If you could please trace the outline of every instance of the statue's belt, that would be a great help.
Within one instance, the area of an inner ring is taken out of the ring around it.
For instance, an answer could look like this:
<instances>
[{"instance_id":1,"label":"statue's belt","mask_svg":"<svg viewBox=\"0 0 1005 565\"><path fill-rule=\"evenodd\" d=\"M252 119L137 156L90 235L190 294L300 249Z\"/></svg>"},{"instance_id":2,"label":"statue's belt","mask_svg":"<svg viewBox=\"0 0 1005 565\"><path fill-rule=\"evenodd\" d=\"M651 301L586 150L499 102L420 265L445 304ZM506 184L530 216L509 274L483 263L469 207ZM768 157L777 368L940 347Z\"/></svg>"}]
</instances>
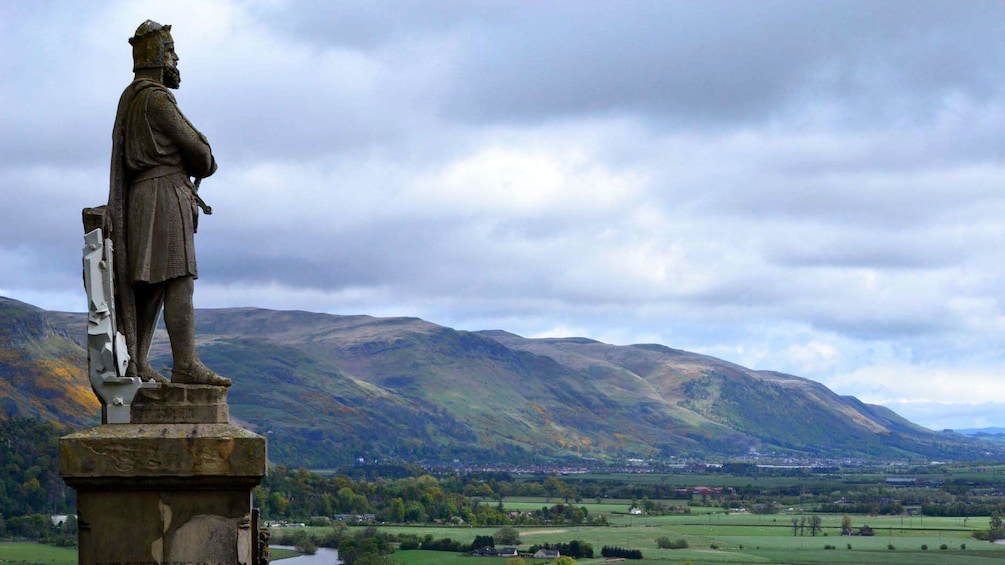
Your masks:
<instances>
[{"instance_id":1,"label":"statue's belt","mask_svg":"<svg viewBox=\"0 0 1005 565\"><path fill-rule=\"evenodd\" d=\"M185 175L186 177L184 169L177 165L159 165L142 171L141 171L132 177L131 182L134 183L172 175L177 174Z\"/></svg>"},{"instance_id":2,"label":"statue's belt","mask_svg":"<svg viewBox=\"0 0 1005 565\"><path fill-rule=\"evenodd\" d=\"M185 186L189 188L189 192L194 202L193 208L197 207L208 215L212 215L212 208L198 195L198 189L201 179L197 179L194 185L190 184L188 175L176 165L159 165L142 171L136 174L131 180L133 184L144 181L178 174L183 176L186 181Z\"/></svg>"}]
</instances>

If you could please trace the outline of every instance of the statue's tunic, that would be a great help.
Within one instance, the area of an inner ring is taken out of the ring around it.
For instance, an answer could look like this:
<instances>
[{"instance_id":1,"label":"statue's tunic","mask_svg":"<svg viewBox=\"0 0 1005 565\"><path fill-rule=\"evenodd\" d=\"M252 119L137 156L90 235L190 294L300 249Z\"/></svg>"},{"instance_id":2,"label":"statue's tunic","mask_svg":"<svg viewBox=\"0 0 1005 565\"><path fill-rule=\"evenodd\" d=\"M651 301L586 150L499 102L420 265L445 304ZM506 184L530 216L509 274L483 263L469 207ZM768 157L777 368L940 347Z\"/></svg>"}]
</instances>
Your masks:
<instances>
[{"instance_id":1,"label":"statue's tunic","mask_svg":"<svg viewBox=\"0 0 1005 565\"><path fill-rule=\"evenodd\" d=\"M121 140L123 176L128 188L125 192L126 202L121 203L125 217L126 255L130 282L158 283L177 277L198 276L193 237L197 211L190 176L200 178L211 175L217 168L207 139L181 114L172 93L154 81L137 80L127 88L120 105L120 111L124 111L123 136Z\"/></svg>"}]
</instances>

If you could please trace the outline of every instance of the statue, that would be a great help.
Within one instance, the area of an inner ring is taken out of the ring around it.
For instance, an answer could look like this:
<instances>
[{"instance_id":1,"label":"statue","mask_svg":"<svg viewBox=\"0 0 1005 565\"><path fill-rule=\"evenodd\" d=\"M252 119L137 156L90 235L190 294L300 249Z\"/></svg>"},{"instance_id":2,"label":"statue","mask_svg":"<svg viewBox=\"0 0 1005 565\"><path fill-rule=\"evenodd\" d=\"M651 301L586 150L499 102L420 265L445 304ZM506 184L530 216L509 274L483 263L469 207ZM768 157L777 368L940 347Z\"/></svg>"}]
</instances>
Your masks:
<instances>
[{"instance_id":1,"label":"statue","mask_svg":"<svg viewBox=\"0 0 1005 565\"><path fill-rule=\"evenodd\" d=\"M212 175L218 169L207 139L182 114L170 89L178 89L181 80L170 26L148 20L141 24L132 38L134 80L121 95L114 124L109 197L103 220L104 233L111 239L115 251L114 274L116 328L124 334L129 358L124 377L139 377L142 381L168 382L149 363L150 344L162 309L173 355L172 383L230 386L231 380L217 375L200 362L196 354L193 299L194 281L198 276L194 244L199 208L212 213L196 192L202 178Z\"/></svg>"}]
</instances>

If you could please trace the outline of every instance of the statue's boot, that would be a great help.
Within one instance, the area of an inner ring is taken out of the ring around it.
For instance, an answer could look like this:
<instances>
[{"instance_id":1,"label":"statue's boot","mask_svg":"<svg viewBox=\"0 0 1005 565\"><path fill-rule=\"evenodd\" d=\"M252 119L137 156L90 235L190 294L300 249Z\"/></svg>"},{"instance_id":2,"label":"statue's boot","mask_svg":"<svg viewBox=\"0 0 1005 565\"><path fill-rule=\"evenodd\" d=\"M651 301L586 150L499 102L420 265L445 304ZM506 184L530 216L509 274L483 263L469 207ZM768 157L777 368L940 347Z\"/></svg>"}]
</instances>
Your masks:
<instances>
[{"instance_id":1,"label":"statue's boot","mask_svg":"<svg viewBox=\"0 0 1005 565\"><path fill-rule=\"evenodd\" d=\"M139 375L143 381L148 382L166 383L170 382L167 378L147 364L139 368Z\"/></svg>"},{"instance_id":2,"label":"statue's boot","mask_svg":"<svg viewBox=\"0 0 1005 565\"><path fill-rule=\"evenodd\" d=\"M201 363L199 361L172 369L172 377L171 382L179 384L192 384L222 386L226 387L231 386L232 382L229 378L219 376Z\"/></svg>"},{"instance_id":3,"label":"statue's boot","mask_svg":"<svg viewBox=\"0 0 1005 565\"><path fill-rule=\"evenodd\" d=\"M171 382L147 363L139 364L132 360L127 364L126 377L139 377L142 381L147 382L167 383Z\"/></svg>"}]
</instances>

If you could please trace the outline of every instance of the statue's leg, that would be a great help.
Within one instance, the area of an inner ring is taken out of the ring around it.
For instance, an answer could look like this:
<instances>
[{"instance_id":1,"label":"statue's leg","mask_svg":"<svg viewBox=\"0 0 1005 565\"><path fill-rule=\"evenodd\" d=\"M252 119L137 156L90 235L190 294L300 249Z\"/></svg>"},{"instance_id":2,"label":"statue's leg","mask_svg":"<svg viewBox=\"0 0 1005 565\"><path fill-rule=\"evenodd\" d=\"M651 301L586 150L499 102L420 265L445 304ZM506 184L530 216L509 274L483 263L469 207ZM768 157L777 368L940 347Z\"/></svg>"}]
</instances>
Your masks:
<instances>
[{"instance_id":1,"label":"statue's leg","mask_svg":"<svg viewBox=\"0 0 1005 565\"><path fill-rule=\"evenodd\" d=\"M188 276L172 279L165 282L164 309L165 321L172 348L174 367L172 371L172 382L187 384L205 384L223 386L230 386L231 380L217 375L198 360L195 345L195 320L193 303L194 283L193 277Z\"/></svg>"},{"instance_id":2,"label":"statue's leg","mask_svg":"<svg viewBox=\"0 0 1005 565\"><path fill-rule=\"evenodd\" d=\"M146 381L152 380L160 382L167 382L166 378L149 365L149 352L159 317L164 298L164 289L162 285L152 285L144 283L138 283L132 286L136 304L137 328L136 345L137 353L135 361L137 375Z\"/></svg>"}]
</instances>

